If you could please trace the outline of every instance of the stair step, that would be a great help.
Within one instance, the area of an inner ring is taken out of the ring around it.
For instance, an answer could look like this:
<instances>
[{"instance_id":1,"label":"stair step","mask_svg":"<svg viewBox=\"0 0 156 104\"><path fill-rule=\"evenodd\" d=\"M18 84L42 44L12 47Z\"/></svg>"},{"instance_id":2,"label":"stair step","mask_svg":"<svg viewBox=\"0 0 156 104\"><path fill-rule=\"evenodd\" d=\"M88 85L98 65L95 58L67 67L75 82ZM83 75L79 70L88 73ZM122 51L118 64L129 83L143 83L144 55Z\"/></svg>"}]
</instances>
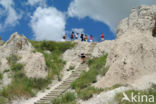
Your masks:
<instances>
[{"instance_id":1,"label":"stair step","mask_svg":"<svg viewBox=\"0 0 156 104\"><path fill-rule=\"evenodd\" d=\"M52 100L54 98L46 97L44 98L39 99L42 100L47 100L45 101L49 100Z\"/></svg>"},{"instance_id":2,"label":"stair step","mask_svg":"<svg viewBox=\"0 0 156 104\"><path fill-rule=\"evenodd\" d=\"M50 104L51 101L45 101L41 100L36 103L34 104Z\"/></svg>"},{"instance_id":3,"label":"stair step","mask_svg":"<svg viewBox=\"0 0 156 104\"><path fill-rule=\"evenodd\" d=\"M45 97L50 97L54 98L58 96L54 95L48 95Z\"/></svg>"}]
</instances>

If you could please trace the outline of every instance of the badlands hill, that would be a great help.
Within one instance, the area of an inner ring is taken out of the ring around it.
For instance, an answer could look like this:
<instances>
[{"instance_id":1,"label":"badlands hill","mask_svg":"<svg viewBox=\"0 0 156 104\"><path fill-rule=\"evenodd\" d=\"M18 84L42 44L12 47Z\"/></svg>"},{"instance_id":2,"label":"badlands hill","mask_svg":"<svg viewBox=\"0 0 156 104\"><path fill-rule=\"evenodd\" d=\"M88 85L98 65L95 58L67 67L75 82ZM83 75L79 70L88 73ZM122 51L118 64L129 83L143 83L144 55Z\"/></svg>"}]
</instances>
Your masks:
<instances>
[{"instance_id":1,"label":"badlands hill","mask_svg":"<svg viewBox=\"0 0 156 104\"><path fill-rule=\"evenodd\" d=\"M128 84L132 85L136 80L143 79L139 82L145 84L138 87L145 87L147 83L151 82L152 84L153 78L145 79L144 77L148 75L152 77L156 73L156 35L155 30L156 32L156 5L152 5L154 6L141 6L138 10L134 8L135 9L132 9L130 14L128 18L123 19L119 25L117 31L117 38L114 43L112 48L108 56L106 65L109 66L109 70L104 78L99 82L97 84L98 87L109 87L115 84ZM140 83L135 83L138 84Z\"/></svg>"}]
</instances>

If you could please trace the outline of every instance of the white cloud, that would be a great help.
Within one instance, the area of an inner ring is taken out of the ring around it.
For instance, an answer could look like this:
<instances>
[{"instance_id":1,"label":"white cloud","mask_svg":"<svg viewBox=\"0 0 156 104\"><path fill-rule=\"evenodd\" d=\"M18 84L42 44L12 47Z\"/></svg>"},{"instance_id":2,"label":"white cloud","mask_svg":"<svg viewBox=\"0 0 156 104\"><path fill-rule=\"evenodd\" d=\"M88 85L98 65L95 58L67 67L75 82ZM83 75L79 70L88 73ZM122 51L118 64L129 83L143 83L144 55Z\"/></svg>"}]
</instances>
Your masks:
<instances>
[{"instance_id":1,"label":"white cloud","mask_svg":"<svg viewBox=\"0 0 156 104\"><path fill-rule=\"evenodd\" d=\"M73 28L72 31L76 33L84 33L84 29L82 28Z\"/></svg>"},{"instance_id":2,"label":"white cloud","mask_svg":"<svg viewBox=\"0 0 156 104\"><path fill-rule=\"evenodd\" d=\"M54 8L53 7L45 8L38 7L31 18L31 22L30 25L34 33L36 40L54 40L58 41L61 40L62 36L65 32L65 15L61 12Z\"/></svg>"},{"instance_id":3,"label":"white cloud","mask_svg":"<svg viewBox=\"0 0 156 104\"><path fill-rule=\"evenodd\" d=\"M109 25L113 31L115 31L117 26L122 19L126 17L127 17L130 12L130 10L134 7L136 7L142 4L156 4L156 1L154 0L74 0L70 5L68 9L68 15L72 17L84 18L84 17L88 16L93 19L99 21L100 21Z\"/></svg>"},{"instance_id":4,"label":"white cloud","mask_svg":"<svg viewBox=\"0 0 156 104\"><path fill-rule=\"evenodd\" d=\"M18 21L21 17L21 16L19 13L18 15L14 8L14 6L13 8L14 4L13 0L0 0L0 4L3 8L2 7L1 11L4 11L0 13L1 17L6 16L6 18L4 22L5 23L1 23L1 27L6 28L8 26L15 26L18 22Z\"/></svg>"},{"instance_id":5,"label":"white cloud","mask_svg":"<svg viewBox=\"0 0 156 104\"><path fill-rule=\"evenodd\" d=\"M28 0L27 3L28 4L32 6L38 4L39 4L43 6L47 5L46 4L46 0Z\"/></svg>"}]
</instances>

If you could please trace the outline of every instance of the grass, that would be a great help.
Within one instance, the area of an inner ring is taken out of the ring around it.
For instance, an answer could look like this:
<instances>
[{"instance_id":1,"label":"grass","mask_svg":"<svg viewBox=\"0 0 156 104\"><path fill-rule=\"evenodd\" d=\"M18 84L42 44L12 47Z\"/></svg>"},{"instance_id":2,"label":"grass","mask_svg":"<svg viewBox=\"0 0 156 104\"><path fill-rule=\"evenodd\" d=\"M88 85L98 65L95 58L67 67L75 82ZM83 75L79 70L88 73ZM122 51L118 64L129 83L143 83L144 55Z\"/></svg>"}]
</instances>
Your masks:
<instances>
[{"instance_id":1,"label":"grass","mask_svg":"<svg viewBox=\"0 0 156 104\"><path fill-rule=\"evenodd\" d=\"M67 70L68 71L76 69L75 68L75 66L70 66Z\"/></svg>"},{"instance_id":2,"label":"grass","mask_svg":"<svg viewBox=\"0 0 156 104\"><path fill-rule=\"evenodd\" d=\"M7 102L5 98L0 96L0 104L7 104Z\"/></svg>"},{"instance_id":3,"label":"grass","mask_svg":"<svg viewBox=\"0 0 156 104\"><path fill-rule=\"evenodd\" d=\"M34 41L30 40L30 41L34 47L35 47L37 51L41 51L42 52L44 50L48 50L52 52L57 50L61 52L62 53L66 51L66 50L71 48L75 46L75 43L69 42L71 41L65 42L61 42L47 41Z\"/></svg>"},{"instance_id":4,"label":"grass","mask_svg":"<svg viewBox=\"0 0 156 104\"><path fill-rule=\"evenodd\" d=\"M10 66L10 70L13 74L12 75L12 82L7 87L2 89L0 92L0 98L2 98L4 97L10 100L16 98L14 97L19 97L24 96L28 98L36 95L37 92L42 89L47 87L51 82L54 77L54 76L58 76L58 79L62 79L59 77L61 76L60 73L63 68L65 64L65 63L61 58L62 53L66 50L73 47L74 45L74 43L68 42L60 42L42 41L31 41L33 46L35 47L35 52L42 52L45 58L46 64L48 68L48 76L44 79L40 79L28 78L25 74L24 69L24 65L20 63L18 63L18 61L20 58L15 55L11 55L11 56L7 58L8 62ZM44 53L45 50L47 50L51 51L51 54ZM3 98L2 100L4 100Z\"/></svg>"},{"instance_id":5,"label":"grass","mask_svg":"<svg viewBox=\"0 0 156 104\"><path fill-rule=\"evenodd\" d=\"M61 59L62 54L68 49L69 49L75 46L75 43L69 42L61 42L45 41L30 41L35 48L37 52L39 52L43 53L44 57L45 57L46 63L47 66L49 71L48 78L49 79L53 79L55 75L56 77L56 74L59 80L62 79L59 77L61 77L60 73L64 66L66 62ZM50 54L48 54L43 51L48 50L52 53Z\"/></svg>"},{"instance_id":6,"label":"grass","mask_svg":"<svg viewBox=\"0 0 156 104\"><path fill-rule=\"evenodd\" d=\"M147 95L147 96L151 95L155 96L153 97L156 98L156 85L153 85L152 87L146 90L129 90L125 92L128 97L128 99L129 97L131 101L131 94L133 93L135 95L141 95L139 96L143 95ZM115 99L118 103L119 104L138 104L138 103L139 102L134 102L124 101L120 100L123 98L123 94L122 93L118 93L117 95L116 93ZM155 104L156 102L155 101L153 102L146 102L146 99L143 99L143 102L140 102L139 104ZM139 101L138 97L137 96L136 100ZM149 101L148 99L147 101Z\"/></svg>"},{"instance_id":7,"label":"grass","mask_svg":"<svg viewBox=\"0 0 156 104\"><path fill-rule=\"evenodd\" d=\"M11 84L10 84L5 88L3 88L0 92L0 96L7 98L10 100L14 98L15 97L22 97L20 96L30 97L35 96L36 92L47 86L47 82L49 82L45 79L39 79L29 78L25 76L24 67L24 65L17 62L20 59L15 55L11 55L11 56L7 58L10 65L10 66L12 73L12 80Z\"/></svg>"},{"instance_id":8,"label":"grass","mask_svg":"<svg viewBox=\"0 0 156 104\"><path fill-rule=\"evenodd\" d=\"M92 59L88 61L88 63L90 70L88 72L84 71L80 76L80 78L79 78L72 83L71 86L74 90L75 89L78 95L78 97L84 100L86 100L91 97L94 95L92 94L97 94L102 91L103 91L102 89L98 89L93 87L90 87L93 82L94 84L97 80L96 79L97 76L101 74L101 75L105 75L105 74L108 70L109 69L105 67L107 55L104 55L104 56L97 58Z\"/></svg>"},{"instance_id":9,"label":"grass","mask_svg":"<svg viewBox=\"0 0 156 104\"><path fill-rule=\"evenodd\" d=\"M81 90L77 91L78 95L79 98L83 100L87 100L93 96L94 94L98 94L103 91L103 89L99 89L94 87L88 87L86 88L85 88Z\"/></svg>"},{"instance_id":10,"label":"grass","mask_svg":"<svg viewBox=\"0 0 156 104\"><path fill-rule=\"evenodd\" d=\"M0 80L4 79L3 78L3 74L1 72L0 74Z\"/></svg>"},{"instance_id":11,"label":"grass","mask_svg":"<svg viewBox=\"0 0 156 104\"><path fill-rule=\"evenodd\" d=\"M6 69L2 72L5 73L6 73L10 71L9 69Z\"/></svg>"},{"instance_id":12,"label":"grass","mask_svg":"<svg viewBox=\"0 0 156 104\"><path fill-rule=\"evenodd\" d=\"M76 97L74 93L68 92L66 93L60 97L53 100L52 99L52 104L76 104Z\"/></svg>"}]
</instances>

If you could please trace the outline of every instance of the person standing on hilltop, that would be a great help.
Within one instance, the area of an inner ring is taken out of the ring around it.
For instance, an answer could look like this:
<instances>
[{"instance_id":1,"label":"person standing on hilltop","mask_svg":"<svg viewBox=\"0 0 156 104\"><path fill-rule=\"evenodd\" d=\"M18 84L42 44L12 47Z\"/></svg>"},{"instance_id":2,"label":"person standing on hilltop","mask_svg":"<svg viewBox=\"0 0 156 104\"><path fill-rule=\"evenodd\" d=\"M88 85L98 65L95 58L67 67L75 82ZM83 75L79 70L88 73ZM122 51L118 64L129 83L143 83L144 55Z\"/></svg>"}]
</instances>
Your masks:
<instances>
[{"instance_id":1,"label":"person standing on hilltop","mask_svg":"<svg viewBox=\"0 0 156 104\"><path fill-rule=\"evenodd\" d=\"M70 37L72 41L74 38L74 32L72 32Z\"/></svg>"},{"instance_id":2,"label":"person standing on hilltop","mask_svg":"<svg viewBox=\"0 0 156 104\"><path fill-rule=\"evenodd\" d=\"M82 42L83 40L84 42L84 35L82 33L80 37Z\"/></svg>"},{"instance_id":3,"label":"person standing on hilltop","mask_svg":"<svg viewBox=\"0 0 156 104\"><path fill-rule=\"evenodd\" d=\"M75 38L77 41L78 37L78 33L75 33Z\"/></svg>"},{"instance_id":4,"label":"person standing on hilltop","mask_svg":"<svg viewBox=\"0 0 156 104\"><path fill-rule=\"evenodd\" d=\"M2 40L1 36L0 38L0 42Z\"/></svg>"},{"instance_id":5,"label":"person standing on hilltop","mask_svg":"<svg viewBox=\"0 0 156 104\"><path fill-rule=\"evenodd\" d=\"M101 41L104 41L104 34L102 32L101 37Z\"/></svg>"},{"instance_id":6,"label":"person standing on hilltop","mask_svg":"<svg viewBox=\"0 0 156 104\"><path fill-rule=\"evenodd\" d=\"M87 35L85 35L85 40L87 43Z\"/></svg>"},{"instance_id":7,"label":"person standing on hilltop","mask_svg":"<svg viewBox=\"0 0 156 104\"><path fill-rule=\"evenodd\" d=\"M66 41L67 37L66 38L66 33L63 37L64 41Z\"/></svg>"},{"instance_id":8,"label":"person standing on hilltop","mask_svg":"<svg viewBox=\"0 0 156 104\"><path fill-rule=\"evenodd\" d=\"M93 36L91 34L89 40L90 38L90 42L93 42Z\"/></svg>"}]
</instances>

